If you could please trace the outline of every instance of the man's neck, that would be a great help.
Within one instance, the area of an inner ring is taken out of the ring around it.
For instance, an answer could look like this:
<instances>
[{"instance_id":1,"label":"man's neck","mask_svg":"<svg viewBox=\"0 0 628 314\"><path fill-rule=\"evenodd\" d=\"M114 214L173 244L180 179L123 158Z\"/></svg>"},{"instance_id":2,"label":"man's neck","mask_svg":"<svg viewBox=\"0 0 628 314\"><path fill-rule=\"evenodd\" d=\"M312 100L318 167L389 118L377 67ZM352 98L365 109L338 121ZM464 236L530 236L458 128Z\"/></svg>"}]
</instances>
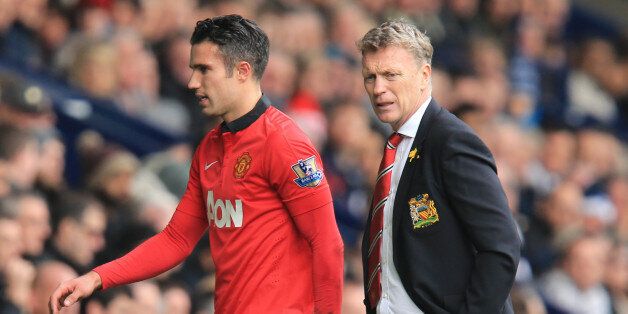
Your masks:
<instances>
[{"instance_id":1,"label":"man's neck","mask_svg":"<svg viewBox=\"0 0 628 314\"><path fill-rule=\"evenodd\" d=\"M420 98L415 105L411 112L402 120L401 120L394 124L390 124L394 132L398 131L401 127L404 124L418 111L431 96L431 91L428 93L423 93Z\"/></svg>"},{"instance_id":2,"label":"man's neck","mask_svg":"<svg viewBox=\"0 0 628 314\"><path fill-rule=\"evenodd\" d=\"M254 108L256 104L262 96L261 88L259 84L256 84L256 86L252 88L247 88L242 90L242 95L236 102L233 107L231 111L222 116L222 118L227 124L243 116Z\"/></svg>"}]
</instances>

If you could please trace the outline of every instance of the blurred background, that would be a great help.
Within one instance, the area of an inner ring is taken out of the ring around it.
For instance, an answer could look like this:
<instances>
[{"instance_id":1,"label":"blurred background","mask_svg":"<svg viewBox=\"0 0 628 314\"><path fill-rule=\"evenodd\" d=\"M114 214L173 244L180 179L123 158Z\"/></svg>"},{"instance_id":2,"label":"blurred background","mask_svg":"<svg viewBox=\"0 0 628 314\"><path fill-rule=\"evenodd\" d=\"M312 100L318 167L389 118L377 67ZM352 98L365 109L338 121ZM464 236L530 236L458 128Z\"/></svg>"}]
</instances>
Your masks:
<instances>
[{"instance_id":1,"label":"blurred background","mask_svg":"<svg viewBox=\"0 0 628 314\"><path fill-rule=\"evenodd\" d=\"M346 253L343 313L363 313L363 294L359 243L384 141L390 130L375 119L363 88L360 59L355 43L367 30L389 18L406 17L429 35L435 48L433 64L433 98L473 127L488 145L496 158L498 171L525 243L512 298L517 313L628 313L628 19L628 2L620 0L589 1L549 0L272 0L209 1L201 0L0 0L0 313L47 313L47 298L57 284L127 252L165 226L185 188L192 151L203 135L220 121L202 116L193 93L187 91L189 38L197 20L234 12L257 21L271 38L271 56L262 84L265 95L298 123L321 152ZM212 313L214 276L207 237L203 238L187 262L154 279L102 292L65 312L74 313Z\"/></svg>"}]
</instances>

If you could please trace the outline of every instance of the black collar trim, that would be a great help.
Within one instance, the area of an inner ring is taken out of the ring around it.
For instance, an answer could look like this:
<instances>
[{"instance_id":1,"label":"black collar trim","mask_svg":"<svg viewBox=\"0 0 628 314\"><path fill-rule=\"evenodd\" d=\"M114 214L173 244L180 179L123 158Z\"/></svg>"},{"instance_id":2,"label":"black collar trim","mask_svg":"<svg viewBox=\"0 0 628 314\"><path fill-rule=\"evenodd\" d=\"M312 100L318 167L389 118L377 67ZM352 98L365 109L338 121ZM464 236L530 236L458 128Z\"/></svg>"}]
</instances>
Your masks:
<instances>
[{"instance_id":1,"label":"black collar trim","mask_svg":"<svg viewBox=\"0 0 628 314\"><path fill-rule=\"evenodd\" d=\"M256 121L271 105L270 100L266 97L262 95L262 96L253 109L244 115L229 123L222 122L220 128L222 133L228 132L235 133L245 129Z\"/></svg>"}]
</instances>

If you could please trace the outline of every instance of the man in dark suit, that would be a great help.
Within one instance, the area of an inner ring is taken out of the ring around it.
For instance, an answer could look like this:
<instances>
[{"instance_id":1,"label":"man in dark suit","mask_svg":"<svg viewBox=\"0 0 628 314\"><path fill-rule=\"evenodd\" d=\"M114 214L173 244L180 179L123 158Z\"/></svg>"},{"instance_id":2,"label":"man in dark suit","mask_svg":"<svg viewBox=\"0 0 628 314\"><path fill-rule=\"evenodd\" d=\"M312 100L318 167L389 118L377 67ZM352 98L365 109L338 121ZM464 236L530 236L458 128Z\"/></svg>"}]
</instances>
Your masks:
<instances>
[{"instance_id":1,"label":"man in dark suit","mask_svg":"<svg viewBox=\"0 0 628 314\"><path fill-rule=\"evenodd\" d=\"M362 56L364 83L375 113L380 120L391 125L394 131L388 142L380 168L362 248L367 312L375 313L512 313L509 297L519 259L521 243L504 193L496 174L496 167L491 153L470 127L442 108L431 97L431 61L433 50L428 37L414 26L404 21L385 22L368 32L358 43Z\"/></svg>"}]
</instances>

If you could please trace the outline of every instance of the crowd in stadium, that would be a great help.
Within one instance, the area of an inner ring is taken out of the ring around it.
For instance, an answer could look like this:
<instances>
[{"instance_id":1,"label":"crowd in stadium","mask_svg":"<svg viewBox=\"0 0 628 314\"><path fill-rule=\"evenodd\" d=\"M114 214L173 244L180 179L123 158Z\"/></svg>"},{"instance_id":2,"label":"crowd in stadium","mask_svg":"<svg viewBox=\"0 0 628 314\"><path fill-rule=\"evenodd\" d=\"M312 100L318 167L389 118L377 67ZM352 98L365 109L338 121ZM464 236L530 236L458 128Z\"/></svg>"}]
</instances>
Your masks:
<instances>
[{"instance_id":1,"label":"crowd in stadium","mask_svg":"<svg viewBox=\"0 0 628 314\"><path fill-rule=\"evenodd\" d=\"M187 89L191 34L196 21L218 15L237 13L257 21L271 40L270 58L261 87L275 107L290 115L307 134L321 154L332 193L337 223L345 245L344 313L364 313L360 243L384 142L391 130L375 118L365 92L356 42L371 28L390 18L406 18L425 30L434 45L433 98L472 127L489 147L525 245L511 296L516 313L628 313L628 36L627 30L566 0L270 0L0 0L0 313L47 313L50 293L60 283L124 254L165 227L186 187L190 158L202 136L221 121L204 116L193 93ZM212 313L214 278L208 240L205 236L185 263L153 279L96 293L67 312L110 313ZM181 135L186 139L152 154L138 155L133 148L101 135L97 129L83 131L70 137L59 131L57 115L60 105L51 100L50 91L28 79L31 72L43 73L50 81L60 82L94 100L107 99L122 114L172 134ZM66 159L66 146L75 147L76 158ZM76 179L68 180L68 171L80 174ZM20 65L8 70L2 64Z\"/></svg>"}]
</instances>

